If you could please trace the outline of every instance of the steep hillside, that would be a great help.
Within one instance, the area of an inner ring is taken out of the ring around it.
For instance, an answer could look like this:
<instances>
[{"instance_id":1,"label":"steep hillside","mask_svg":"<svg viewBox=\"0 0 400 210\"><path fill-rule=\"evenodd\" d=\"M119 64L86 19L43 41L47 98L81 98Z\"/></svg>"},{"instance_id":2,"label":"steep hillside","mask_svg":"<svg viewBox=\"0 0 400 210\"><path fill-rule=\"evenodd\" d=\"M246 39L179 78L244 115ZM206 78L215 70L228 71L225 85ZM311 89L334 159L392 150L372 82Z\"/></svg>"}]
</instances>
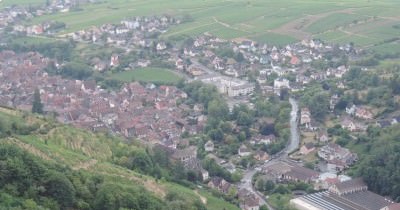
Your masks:
<instances>
[{"instance_id":1,"label":"steep hillside","mask_svg":"<svg viewBox=\"0 0 400 210\"><path fill-rule=\"evenodd\" d=\"M0 107L0 149L9 150L16 150L20 153L28 153L36 161L50 168L65 168L65 174L81 174L77 176L73 175L66 176L70 179L83 179L79 176L90 177L99 177L104 181L104 185L109 185L110 191L104 190L116 194L131 190L134 196L136 191L141 191L151 199L155 199L155 206L146 206L146 209L202 209L206 208L211 210L230 209L239 209L201 189L194 190L162 179L157 179L115 164L114 163L125 159L123 155L126 151L137 154L144 149L139 146L125 144L121 139L103 134L93 133L66 125L59 124L50 119L39 116L35 116L15 110ZM19 204L24 205L23 200L31 199L37 203L44 205L42 201L42 194L38 197L4 191L0 191L0 196L6 195L14 197L18 200L22 200ZM96 205L88 199L70 204L76 209L96 209ZM12 159L17 157L7 157L1 152L0 161ZM77 204L81 202L87 203L88 207L83 208ZM100 192L96 191L92 196L96 196ZM5 180L0 176L0 183ZM115 197L108 201L112 202ZM2 170L4 165L0 164ZM113 209L115 207L105 209ZM127 208L129 206L121 206Z\"/></svg>"}]
</instances>

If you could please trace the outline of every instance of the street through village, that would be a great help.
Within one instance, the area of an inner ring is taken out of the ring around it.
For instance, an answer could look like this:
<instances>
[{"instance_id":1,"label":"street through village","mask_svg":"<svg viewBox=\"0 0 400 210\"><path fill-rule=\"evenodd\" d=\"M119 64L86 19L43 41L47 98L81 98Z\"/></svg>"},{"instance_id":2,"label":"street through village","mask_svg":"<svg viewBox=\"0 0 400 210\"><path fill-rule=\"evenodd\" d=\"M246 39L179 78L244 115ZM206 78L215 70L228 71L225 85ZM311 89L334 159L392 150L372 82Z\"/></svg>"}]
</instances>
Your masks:
<instances>
[{"instance_id":1,"label":"street through village","mask_svg":"<svg viewBox=\"0 0 400 210\"><path fill-rule=\"evenodd\" d=\"M260 202L260 205L266 205L269 209L273 210L272 206L269 205L267 200L265 196L260 192L255 189L252 183L252 179L259 169L259 168L263 168L272 165L277 162L282 161L291 161L288 157L290 153L298 149L299 145L300 138L298 130L298 102L294 98L290 98L289 101L292 107L290 115L290 131L291 133L289 142L285 149L280 152L272 157L270 161L266 162L260 166L256 166L248 169L245 171L241 182L238 187L240 189L246 189L255 194L258 198Z\"/></svg>"}]
</instances>

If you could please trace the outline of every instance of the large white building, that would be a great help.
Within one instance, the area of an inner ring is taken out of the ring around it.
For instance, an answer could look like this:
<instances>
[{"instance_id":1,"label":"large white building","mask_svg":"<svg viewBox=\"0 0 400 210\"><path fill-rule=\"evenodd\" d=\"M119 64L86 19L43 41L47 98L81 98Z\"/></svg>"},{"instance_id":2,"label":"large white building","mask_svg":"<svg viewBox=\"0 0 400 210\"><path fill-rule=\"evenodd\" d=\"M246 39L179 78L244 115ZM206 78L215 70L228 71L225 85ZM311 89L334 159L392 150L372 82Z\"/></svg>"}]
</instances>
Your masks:
<instances>
[{"instance_id":1,"label":"large white building","mask_svg":"<svg viewBox=\"0 0 400 210\"><path fill-rule=\"evenodd\" d=\"M274 90L275 94L279 95L280 94L280 90L284 88L288 88L288 89L290 88L290 84L289 80L288 80L284 78L278 78L274 80Z\"/></svg>"},{"instance_id":2,"label":"large white building","mask_svg":"<svg viewBox=\"0 0 400 210\"><path fill-rule=\"evenodd\" d=\"M226 94L231 97L234 97L243 95L247 95L253 92L255 87L255 85L243 80L235 79L237 78L232 78L225 76L211 75L210 75L202 77L198 78L198 79L207 84L210 84L215 85L220 93Z\"/></svg>"}]
</instances>

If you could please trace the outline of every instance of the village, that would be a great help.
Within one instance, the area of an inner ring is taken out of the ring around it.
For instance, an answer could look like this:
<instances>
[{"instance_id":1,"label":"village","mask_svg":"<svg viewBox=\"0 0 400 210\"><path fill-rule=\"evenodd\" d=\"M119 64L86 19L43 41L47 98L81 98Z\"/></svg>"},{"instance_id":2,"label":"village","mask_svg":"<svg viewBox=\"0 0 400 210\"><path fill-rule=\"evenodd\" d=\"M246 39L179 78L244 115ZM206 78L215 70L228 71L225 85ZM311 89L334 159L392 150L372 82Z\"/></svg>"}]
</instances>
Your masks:
<instances>
[{"instance_id":1,"label":"village","mask_svg":"<svg viewBox=\"0 0 400 210\"><path fill-rule=\"evenodd\" d=\"M170 41L160 39L159 36L167 31L169 27L180 24L182 20L165 15L150 17L134 17L124 20L117 24L108 24L68 34L67 36L77 43L83 42L104 47L110 46L124 51L115 52L105 60L97 57L86 59L93 71L103 73L119 67L123 71L135 71L135 69L152 66L154 54L161 57L177 72L187 77L189 81L198 81L215 86L228 102L230 111L239 104L246 104L251 110L254 106L252 100L255 94L260 94L264 97L275 96L284 99L290 94L299 100L304 90L316 83L331 80L337 89L345 91L348 87L344 78L351 68L345 60L356 60L363 56L363 52L349 44L343 45L330 45L317 40L306 40L282 47L265 45L249 40L235 40L231 41L220 39L210 34L204 34L191 39L179 46ZM211 177L202 166L197 153L199 148L190 144L184 135L194 136L202 134L208 118L201 103L191 105L184 103L189 96L185 92L173 85L142 84L138 82L125 83L119 90L109 90L101 88L94 79L84 80L66 79L56 75L50 75L43 70L51 63L56 63L58 68L64 65L61 61L48 58L36 52L19 53L9 50L0 52L0 105L28 111L32 109L33 93L38 88L46 113L52 113L59 122L68 124L98 132L109 132L130 139L137 139L146 144L155 145L167 151L171 158L182 163L185 167L200 172L205 185L224 194L236 193L242 209L258 210L262 202L257 194L217 176ZM358 155L337 143L332 129L344 129L349 136L367 131L369 126L384 128L400 122L400 116L377 118L377 110L368 105L346 104L343 112L334 112L343 95L330 93L328 109L332 116L330 120L336 122L328 124L314 117L308 106L300 104L298 123L301 139L300 147L286 159L274 159L273 154L250 149L258 145L268 145L276 141L278 136L257 134L252 136L240 146L235 157L224 159L214 153L216 145L210 139L200 148L222 168L232 173L247 171L231 159L252 157L257 163L255 169L262 179L272 180L276 183L301 182L311 184L315 190L328 190L318 194L312 194L290 201L299 208L316 201L313 196L318 197L323 203L332 198L357 203L360 198L355 195L345 197L349 191L380 201L381 207L395 203L369 191L364 182L346 176L346 170L358 161ZM21 8L17 7L0 12L0 27L13 26L12 34L32 36L50 36L66 26L56 22L27 26L15 22L22 16L29 18L33 15ZM55 4L35 11L35 16L51 12L68 12L71 6ZM150 53L128 63L120 62L133 51L145 51ZM335 61L335 67L328 67L322 71L316 64L328 58ZM302 163L310 163L309 167Z\"/></svg>"}]
</instances>

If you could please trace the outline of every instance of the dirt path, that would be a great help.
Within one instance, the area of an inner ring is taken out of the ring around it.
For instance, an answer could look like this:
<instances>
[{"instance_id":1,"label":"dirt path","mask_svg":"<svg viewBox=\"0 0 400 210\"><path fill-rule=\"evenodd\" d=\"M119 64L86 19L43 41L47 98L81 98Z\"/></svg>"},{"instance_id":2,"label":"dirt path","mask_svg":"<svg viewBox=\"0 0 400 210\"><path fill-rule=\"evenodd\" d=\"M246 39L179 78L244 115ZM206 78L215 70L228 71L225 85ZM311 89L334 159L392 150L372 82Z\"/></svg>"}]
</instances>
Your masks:
<instances>
[{"instance_id":1,"label":"dirt path","mask_svg":"<svg viewBox=\"0 0 400 210\"><path fill-rule=\"evenodd\" d=\"M363 35L348 31L345 30L341 28L339 28L339 31L344 33L350 36L356 36L366 38L370 38L367 36Z\"/></svg>"},{"instance_id":2,"label":"dirt path","mask_svg":"<svg viewBox=\"0 0 400 210\"><path fill-rule=\"evenodd\" d=\"M202 203L206 205L207 203L207 198L206 198L203 196L199 194L197 190L194 190L194 193L198 196L199 196L200 199Z\"/></svg>"},{"instance_id":3,"label":"dirt path","mask_svg":"<svg viewBox=\"0 0 400 210\"><path fill-rule=\"evenodd\" d=\"M246 31L242 29L235 27L232 26L226 23L220 21L214 16L213 18L214 22L219 24L227 28L235 30L240 31L247 33L251 33L248 31Z\"/></svg>"}]
</instances>

